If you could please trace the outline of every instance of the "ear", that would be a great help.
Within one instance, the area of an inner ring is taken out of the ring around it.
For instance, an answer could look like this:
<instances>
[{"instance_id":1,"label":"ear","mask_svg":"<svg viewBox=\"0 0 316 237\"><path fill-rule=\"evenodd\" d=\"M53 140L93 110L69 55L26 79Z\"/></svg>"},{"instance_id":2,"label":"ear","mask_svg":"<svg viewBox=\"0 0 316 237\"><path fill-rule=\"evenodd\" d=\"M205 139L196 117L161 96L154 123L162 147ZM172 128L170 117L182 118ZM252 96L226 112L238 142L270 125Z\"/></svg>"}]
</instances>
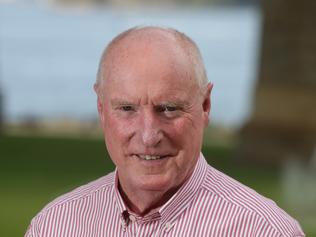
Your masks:
<instances>
[{"instance_id":1,"label":"ear","mask_svg":"<svg viewBox=\"0 0 316 237\"><path fill-rule=\"evenodd\" d=\"M103 102L101 97L102 97L99 92L100 92L99 90L99 86L96 84L94 84L94 91L96 92L97 96L97 108L99 116L100 121L102 124L103 120Z\"/></svg>"},{"instance_id":2,"label":"ear","mask_svg":"<svg viewBox=\"0 0 316 237\"><path fill-rule=\"evenodd\" d=\"M211 108L211 93L213 86L213 84L212 83L208 83L206 87L206 89L203 96L203 105L202 103L203 109L204 122L205 128L209 123L209 116Z\"/></svg>"},{"instance_id":3,"label":"ear","mask_svg":"<svg viewBox=\"0 0 316 237\"><path fill-rule=\"evenodd\" d=\"M103 105L102 100L99 95L97 98L97 109L100 116L103 112Z\"/></svg>"}]
</instances>

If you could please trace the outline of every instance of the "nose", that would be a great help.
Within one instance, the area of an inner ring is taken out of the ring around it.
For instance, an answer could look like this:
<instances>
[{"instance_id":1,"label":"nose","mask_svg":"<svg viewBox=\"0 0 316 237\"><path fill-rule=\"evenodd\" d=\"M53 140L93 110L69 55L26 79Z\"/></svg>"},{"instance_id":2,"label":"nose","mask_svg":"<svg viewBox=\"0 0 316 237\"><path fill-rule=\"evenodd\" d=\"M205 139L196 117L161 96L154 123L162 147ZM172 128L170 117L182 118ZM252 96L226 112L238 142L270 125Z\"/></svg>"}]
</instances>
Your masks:
<instances>
[{"instance_id":1,"label":"nose","mask_svg":"<svg viewBox=\"0 0 316 237\"><path fill-rule=\"evenodd\" d=\"M154 147L158 145L161 141L163 137L163 134L161 129L161 125L158 117L154 113L153 111L144 111L142 118L142 122L141 135L142 143L147 147Z\"/></svg>"}]
</instances>

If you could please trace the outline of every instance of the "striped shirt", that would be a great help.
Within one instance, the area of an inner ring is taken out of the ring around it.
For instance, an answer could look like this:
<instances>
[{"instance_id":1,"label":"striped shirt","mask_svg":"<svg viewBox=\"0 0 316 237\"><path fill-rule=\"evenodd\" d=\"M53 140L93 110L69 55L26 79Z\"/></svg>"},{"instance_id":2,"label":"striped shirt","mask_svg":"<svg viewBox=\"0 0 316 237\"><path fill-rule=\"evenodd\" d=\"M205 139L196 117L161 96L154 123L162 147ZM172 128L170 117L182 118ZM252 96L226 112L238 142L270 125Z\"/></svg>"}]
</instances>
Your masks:
<instances>
[{"instance_id":1,"label":"striped shirt","mask_svg":"<svg viewBox=\"0 0 316 237\"><path fill-rule=\"evenodd\" d=\"M254 191L208 165L202 154L201 154L191 177L177 192L170 200L157 210L143 217L130 213L124 203L117 187L116 173L113 172L97 180L78 188L73 191L58 198L49 204L32 220L25 237L113 237L124 236L128 237L137 236L155 236L164 237L175 236L188 237L192 236L233 237L293 237L305 236L298 223L282 210L272 201L261 196Z\"/></svg>"}]
</instances>

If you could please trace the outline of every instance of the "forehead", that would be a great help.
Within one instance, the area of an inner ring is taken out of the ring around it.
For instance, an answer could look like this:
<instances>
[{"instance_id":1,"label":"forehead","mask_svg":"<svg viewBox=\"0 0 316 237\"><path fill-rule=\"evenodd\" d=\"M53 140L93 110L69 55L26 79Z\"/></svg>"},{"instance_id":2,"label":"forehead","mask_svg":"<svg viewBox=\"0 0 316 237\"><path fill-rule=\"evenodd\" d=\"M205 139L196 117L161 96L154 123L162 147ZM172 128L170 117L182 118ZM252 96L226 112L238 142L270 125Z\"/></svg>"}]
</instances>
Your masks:
<instances>
[{"instance_id":1,"label":"forehead","mask_svg":"<svg viewBox=\"0 0 316 237\"><path fill-rule=\"evenodd\" d=\"M125 68L115 75L116 79L111 79L104 83L104 95L111 100L115 99L122 100L129 102L146 104L149 103L172 102L189 102L191 96L193 96L196 91L197 87L194 83L189 83L187 79L182 78L179 74L172 72L164 72L158 69L162 66L157 67L152 69L148 68L145 72L141 70L141 73L132 66L132 69L128 68L126 73L124 74Z\"/></svg>"},{"instance_id":2,"label":"forehead","mask_svg":"<svg viewBox=\"0 0 316 237\"><path fill-rule=\"evenodd\" d=\"M195 79L194 69L192 64L184 49L180 46L178 42L174 37L155 32L155 34L143 35L138 35L131 37L127 37L112 47L109 51L102 66L103 68L103 76L107 89L113 85L117 85L129 83L135 85L143 84L153 85L157 85L170 87L172 85L173 89L185 86L191 87L198 83Z\"/></svg>"}]
</instances>

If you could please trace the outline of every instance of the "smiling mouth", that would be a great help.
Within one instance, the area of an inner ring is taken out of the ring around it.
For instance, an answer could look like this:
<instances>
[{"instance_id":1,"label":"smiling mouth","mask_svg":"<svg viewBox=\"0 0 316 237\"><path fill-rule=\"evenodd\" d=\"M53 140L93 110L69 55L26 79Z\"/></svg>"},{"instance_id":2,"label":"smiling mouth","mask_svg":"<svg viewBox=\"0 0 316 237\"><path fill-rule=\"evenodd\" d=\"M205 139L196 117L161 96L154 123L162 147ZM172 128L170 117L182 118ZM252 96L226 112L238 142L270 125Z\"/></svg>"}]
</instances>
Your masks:
<instances>
[{"instance_id":1,"label":"smiling mouth","mask_svg":"<svg viewBox=\"0 0 316 237\"><path fill-rule=\"evenodd\" d=\"M136 155L137 157L143 160L148 160L146 161L151 160L157 160L162 159L168 157L166 156L151 155Z\"/></svg>"}]
</instances>

